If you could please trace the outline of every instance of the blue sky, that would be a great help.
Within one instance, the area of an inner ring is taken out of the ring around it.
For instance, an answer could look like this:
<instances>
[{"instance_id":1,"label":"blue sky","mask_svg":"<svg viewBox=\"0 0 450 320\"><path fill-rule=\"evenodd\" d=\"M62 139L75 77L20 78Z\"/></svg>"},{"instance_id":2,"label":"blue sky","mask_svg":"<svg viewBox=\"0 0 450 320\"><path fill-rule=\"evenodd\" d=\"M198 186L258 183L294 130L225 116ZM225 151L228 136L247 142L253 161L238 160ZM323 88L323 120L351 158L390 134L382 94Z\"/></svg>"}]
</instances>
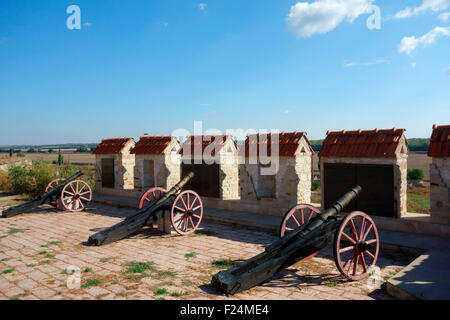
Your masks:
<instances>
[{"instance_id":1,"label":"blue sky","mask_svg":"<svg viewBox=\"0 0 450 320\"><path fill-rule=\"evenodd\" d=\"M96 142L105 137L124 136L139 137L142 133L169 134L175 129L182 128L192 131L194 120L202 120L204 128L278 129L282 131L306 131L311 139L324 138L327 130L405 127L407 137L430 137L432 124L450 124L450 13L450 0L381 1L361 0L331 0L303 1L267 0L263 1L211 0L192 1L186 0L138 0L122 1L114 0L30 1L1 0L0 8L0 145ZM381 10L381 30L368 30L366 23L371 14L359 8L368 4L377 5ZM68 30L66 8L73 3L81 8L81 30Z\"/></svg>"}]
</instances>

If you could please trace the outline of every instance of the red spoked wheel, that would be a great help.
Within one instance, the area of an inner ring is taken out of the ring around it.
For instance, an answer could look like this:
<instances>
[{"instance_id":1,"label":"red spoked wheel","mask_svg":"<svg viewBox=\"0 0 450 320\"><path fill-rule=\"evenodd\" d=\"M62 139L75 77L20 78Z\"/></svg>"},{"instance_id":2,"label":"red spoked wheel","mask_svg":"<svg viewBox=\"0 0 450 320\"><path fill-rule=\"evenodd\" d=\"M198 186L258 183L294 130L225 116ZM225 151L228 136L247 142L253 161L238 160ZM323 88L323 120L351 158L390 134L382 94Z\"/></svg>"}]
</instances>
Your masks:
<instances>
[{"instance_id":1,"label":"red spoked wheel","mask_svg":"<svg viewBox=\"0 0 450 320\"><path fill-rule=\"evenodd\" d=\"M200 196L195 192L190 190L186 190L179 194L176 198L172 206L171 213L171 221L172 225L176 232L182 235L187 235L193 233L198 227L202 219L203 211L203 205Z\"/></svg>"},{"instance_id":2,"label":"red spoked wheel","mask_svg":"<svg viewBox=\"0 0 450 320\"><path fill-rule=\"evenodd\" d=\"M321 211L319 209L311 205L307 204L298 204L292 208L285 214L283 218L279 229L279 233L281 238L291 231L310 221L310 220ZM301 260L306 260L312 258L319 252L315 252L309 256Z\"/></svg>"},{"instance_id":3,"label":"red spoked wheel","mask_svg":"<svg viewBox=\"0 0 450 320\"><path fill-rule=\"evenodd\" d=\"M82 211L85 207L92 199L92 191L89 185L85 182L81 180L76 180L67 184L63 189L61 195L61 201L62 205L66 210L71 211Z\"/></svg>"},{"instance_id":4,"label":"red spoked wheel","mask_svg":"<svg viewBox=\"0 0 450 320\"><path fill-rule=\"evenodd\" d=\"M150 206L153 202L157 200L167 192L166 189L159 187L154 187L145 192L141 198L139 204L139 209L142 209L145 205L145 207ZM152 224L149 224L152 228L157 229L159 224L155 223L150 223Z\"/></svg>"},{"instance_id":5,"label":"red spoked wheel","mask_svg":"<svg viewBox=\"0 0 450 320\"><path fill-rule=\"evenodd\" d=\"M63 178L57 178L53 180L46 186L45 192L47 192L59 185L59 184L67 179ZM58 208L59 204L59 199L56 199L49 202L49 204L53 207Z\"/></svg>"},{"instance_id":6,"label":"red spoked wheel","mask_svg":"<svg viewBox=\"0 0 450 320\"><path fill-rule=\"evenodd\" d=\"M363 212L355 211L348 215L342 222L336 233L334 243L334 254L336 265L342 275L351 280L360 280L369 276L369 268L376 264L379 251L379 235L375 224L370 216Z\"/></svg>"}]
</instances>

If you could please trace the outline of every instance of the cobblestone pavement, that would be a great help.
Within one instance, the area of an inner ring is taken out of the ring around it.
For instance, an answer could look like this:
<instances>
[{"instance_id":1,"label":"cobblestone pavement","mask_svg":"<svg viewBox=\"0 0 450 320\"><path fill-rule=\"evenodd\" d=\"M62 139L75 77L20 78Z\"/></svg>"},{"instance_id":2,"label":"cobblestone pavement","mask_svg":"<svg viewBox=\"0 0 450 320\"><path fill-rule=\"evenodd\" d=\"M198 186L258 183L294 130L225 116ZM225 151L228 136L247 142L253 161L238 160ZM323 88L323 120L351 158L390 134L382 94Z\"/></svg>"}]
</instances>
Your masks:
<instances>
[{"instance_id":1,"label":"cobblestone pavement","mask_svg":"<svg viewBox=\"0 0 450 320\"><path fill-rule=\"evenodd\" d=\"M46 206L33 213L0 220L0 299L211 299L228 299L209 285L211 276L221 270L220 266L231 262L218 260L227 259L237 261L249 258L261 252L264 246L276 239L275 235L228 226L203 222L198 233L190 236L162 235L147 228L132 237L101 247L92 247L85 245L89 235L120 221L133 210L92 203L89 209L81 213L58 211ZM325 250L312 259L295 264L282 272L269 282L234 296L233 299L392 299L381 290L369 290L366 281L348 282L340 276L331 257L331 250ZM400 252L382 251L379 263L384 281L414 258ZM0 197L0 210L13 202L15 197ZM75 283L78 276L81 280L81 288L68 289L67 283ZM78 268L81 272L72 274L66 270L70 265Z\"/></svg>"}]
</instances>

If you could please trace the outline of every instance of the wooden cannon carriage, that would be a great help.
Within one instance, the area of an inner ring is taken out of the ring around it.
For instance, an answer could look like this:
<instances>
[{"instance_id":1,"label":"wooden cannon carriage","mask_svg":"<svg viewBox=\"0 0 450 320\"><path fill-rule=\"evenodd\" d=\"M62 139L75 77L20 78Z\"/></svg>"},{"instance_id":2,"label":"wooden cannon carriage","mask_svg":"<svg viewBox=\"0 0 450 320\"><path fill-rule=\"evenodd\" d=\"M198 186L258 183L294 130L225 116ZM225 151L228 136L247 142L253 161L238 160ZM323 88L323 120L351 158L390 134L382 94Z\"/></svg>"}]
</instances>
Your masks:
<instances>
[{"instance_id":1,"label":"wooden cannon carriage","mask_svg":"<svg viewBox=\"0 0 450 320\"><path fill-rule=\"evenodd\" d=\"M92 198L92 191L89 185L85 181L78 179L84 173L80 171L67 179L59 178L52 180L47 186L44 193L35 199L23 204L6 209L2 213L3 217L8 218L28 211L34 209L43 204L49 204L54 207L62 210L75 211L82 211Z\"/></svg>"},{"instance_id":2,"label":"wooden cannon carriage","mask_svg":"<svg viewBox=\"0 0 450 320\"><path fill-rule=\"evenodd\" d=\"M344 217L340 217L339 213L361 192L361 186L355 186L326 210L321 212L313 206L301 204L294 207L285 214L280 225L280 239L268 246L264 252L239 264L228 270L222 271L213 276L211 283L214 287L228 295L248 289L265 281L281 270L299 261L307 259L316 255L320 249L333 245L335 262L338 269L342 275L351 280L360 280L369 276L371 269L376 263L379 250L379 237L375 223L366 213L355 211Z\"/></svg>"},{"instance_id":3,"label":"wooden cannon carriage","mask_svg":"<svg viewBox=\"0 0 450 320\"><path fill-rule=\"evenodd\" d=\"M169 213L172 226L176 232L182 235L188 235L194 232L199 227L203 214L203 205L200 196L195 192L191 190L182 191L182 189L193 177L195 173L191 172L172 188L167 193L165 189L159 188L153 188L147 191L141 198L139 211L129 216L123 221L109 228L99 232L89 237L88 244L99 246L119 240L138 231L143 227L148 224L152 225Z\"/></svg>"}]
</instances>

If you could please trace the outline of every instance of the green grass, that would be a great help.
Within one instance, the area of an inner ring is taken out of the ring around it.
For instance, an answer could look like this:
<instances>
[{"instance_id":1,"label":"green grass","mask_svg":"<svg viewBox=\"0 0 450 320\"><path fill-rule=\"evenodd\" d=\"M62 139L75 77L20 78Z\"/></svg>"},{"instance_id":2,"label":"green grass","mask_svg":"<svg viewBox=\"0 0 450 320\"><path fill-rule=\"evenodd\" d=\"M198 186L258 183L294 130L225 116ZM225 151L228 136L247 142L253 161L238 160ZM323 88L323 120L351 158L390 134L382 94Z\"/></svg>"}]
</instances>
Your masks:
<instances>
[{"instance_id":1,"label":"green grass","mask_svg":"<svg viewBox=\"0 0 450 320\"><path fill-rule=\"evenodd\" d=\"M24 290L23 296L28 296L30 294L29 290Z\"/></svg>"},{"instance_id":2,"label":"green grass","mask_svg":"<svg viewBox=\"0 0 450 320\"><path fill-rule=\"evenodd\" d=\"M9 235L17 233L21 233L26 231L29 229L22 229L14 228L10 228L8 232L7 232Z\"/></svg>"},{"instance_id":3,"label":"green grass","mask_svg":"<svg viewBox=\"0 0 450 320\"><path fill-rule=\"evenodd\" d=\"M62 295L62 293L63 292L59 291L55 294L58 295Z\"/></svg>"},{"instance_id":4,"label":"green grass","mask_svg":"<svg viewBox=\"0 0 450 320\"><path fill-rule=\"evenodd\" d=\"M234 267L237 263L234 261L230 259L223 259L219 260L216 260L211 263L213 267L224 269L228 269Z\"/></svg>"},{"instance_id":5,"label":"green grass","mask_svg":"<svg viewBox=\"0 0 450 320\"><path fill-rule=\"evenodd\" d=\"M49 260L44 260L39 263L41 264L50 264L51 261Z\"/></svg>"},{"instance_id":6,"label":"green grass","mask_svg":"<svg viewBox=\"0 0 450 320\"><path fill-rule=\"evenodd\" d=\"M168 270L157 270L156 272L157 276L161 278L162 277L173 277L177 274L175 272Z\"/></svg>"},{"instance_id":7,"label":"green grass","mask_svg":"<svg viewBox=\"0 0 450 320\"><path fill-rule=\"evenodd\" d=\"M197 253L193 252L189 253L186 253L184 256L186 260L189 260L191 258L195 258L197 255Z\"/></svg>"},{"instance_id":8,"label":"green grass","mask_svg":"<svg viewBox=\"0 0 450 320\"><path fill-rule=\"evenodd\" d=\"M430 199L429 195L416 194L409 192L408 191L407 198L407 210L408 212L412 212L430 214Z\"/></svg>"},{"instance_id":9,"label":"green grass","mask_svg":"<svg viewBox=\"0 0 450 320\"><path fill-rule=\"evenodd\" d=\"M36 266L36 264L30 263L32 264L28 264L27 266L32 268Z\"/></svg>"},{"instance_id":10,"label":"green grass","mask_svg":"<svg viewBox=\"0 0 450 320\"><path fill-rule=\"evenodd\" d=\"M61 274L71 274L75 273L75 270L72 270L70 273L69 270L65 269L61 271Z\"/></svg>"},{"instance_id":11,"label":"green grass","mask_svg":"<svg viewBox=\"0 0 450 320\"><path fill-rule=\"evenodd\" d=\"M143 272L148 270L153 272L156 271L156 267L155 267L153 262L139 262L133 261L135 262L130 262L125 265L129 268L126 271L126 273L143 273Z\"/></svg>"},{"instance_id":12,"label":"green grass","mask_svg":"<svg viewBox=\"0 0 450 320\"><path fill-rule=\"evenodd\" d=\"M159 289L154 292L156 296L157 295L163 295L168 293L166 292L168 292L166 288L161 288Z\"/></svg>"},{"instance_id":13,"label":"green grass","mask_svg":"<svg viewBox=\"0 0 450 320\"><path fill-rule=\"evenodd\" d=\"M88 272L92 271L92 268L90 267L88 267L84 269L84 272Z\"/></svg>"},{"instance_id":14,"label":"green grass","mask_svg":"<svg viewBox=\"0 0 450 320\"><path fill-rule=\"evenodd\" d=\"M1 261L3 262L6 261L10 260L12 258L4 258L0 260Z\"/></svg>"},{"instance_id":15,"label":"green grass","mask_svg":"<svg viewBox=\"0 0 450 320\"><path fill-rule=\"evenodd\" d=\"M39 246L41 247L48 247L48 244L43 244L41 245Z\"/></svg>"},{"instance_id":16,"label":"green grass","mask_svg":"<svg viewBox=\"0 0 450 320\"><path fill-rule=\"evenodd\" d=\"M20 298L18 297L14 297L10 298L10 300L20 300Z\"/></svg>"},{"instance_id":17,"label":"green grass","mask_svg":"<svg viewBox=\"0 0 450 320\"><path fill-rule=\"evenodd\" d=\"M47 244L49 245L57 245L61 243L60 241L52 241Z\"/></svg>"},{"instance_id":18,"label":"green grass","mask_svg":"<svg viewBox=\"0 0 450 320\"><path fill-rule=\"evenodd\" d=\"M9 268L11 269L6 269L2 271L2 274L7 274L11 273L16 269L13 268Z\"/></svg>"},{"instance_id":19,"label":"green grass","mask_svg":"<svg viewBox=\"0 0 450 320\"><path fill-rule=\"evenodd\" d=\"M167 300L163 297L159 297L155 300Z\"/></svg>"},{"instance_id":20,"label":"green grass","mask_svg":"<svg viewBox=\"0 0 450 320\"><path fill-rule=\"evenodd\" d=\"M37 253L40 255L48 254L47 253L47 251L41 251Z\"/></svg>"},{"instance_id":21,"label":"green grass","mask_svg":"<svg viewBox=\"0 0 450 320\"><path fill-rule=\"evenodd\" d=\"M338 282L332 281L327 281L326 284L328 287L336 287L338 284Z\"/></svg>"},{"instance_id":22,"label":"green grass","mask_svg":"<svg viewBox=\"0 0 450 320\"><path fill-rule=\"evenodd\" d=\"M50 259L55 257L55 255L53 254L46 254L45 256L46 258L50 258Z\"/></svg>"},{"instance_id":23,"label":"green grass","mask_svg":"<svg viewBox=\"0 0 450 320\"><path fill-rule=\"evenodd\" d=\"M126 297L127 293L125 292L120 292L115 295L121 297Z\"/></svg>"},{"instance_id":24,"label":"green grass","mask_svg":"<svg viewBox=\"0 0 450 320\"><path fill-rule=\"evenodd\" d=\"M185 295L185 292L181 291L175 291L170 294L170 295L174 297L179 297Z\"/></svg>"},{"instance_id":25,"label":"green grass","mask_svg":"<svg viewBox=\"0 0 450 320\"><path fill-rule=\"evenodd\" d=\"M85 283L81 285L81 288L86 288L88 287L100 285L102 282L103 284L103 279L90 279L85 282Z\"/></svg>"}]
</instances>

